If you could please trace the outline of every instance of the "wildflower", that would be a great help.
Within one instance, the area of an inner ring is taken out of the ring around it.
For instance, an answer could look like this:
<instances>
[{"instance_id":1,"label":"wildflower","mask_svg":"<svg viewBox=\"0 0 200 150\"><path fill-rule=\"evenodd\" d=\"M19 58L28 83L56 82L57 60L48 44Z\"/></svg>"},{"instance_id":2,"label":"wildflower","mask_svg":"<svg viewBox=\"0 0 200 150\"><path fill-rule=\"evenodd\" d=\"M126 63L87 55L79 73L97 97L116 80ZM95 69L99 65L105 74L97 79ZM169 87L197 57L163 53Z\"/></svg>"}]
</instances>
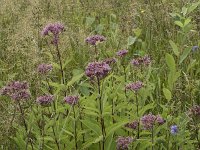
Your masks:
<instances>
[{"instance_id":1,"label":"wildflower","mask_svg":"<svg viewBox=\"0 0 200 150\"><path fill-rule=\"evenodd\" d=\"M1 95L3 95L8 96L14 100L25 100L29 98L30 98L29 86L27 82L25 81L22 82L18 81L13 81L9 83L6 86L1 89Z\"/></svg>"},{"instance_id":2,"label":"wildflower","mask_svg":"<svg viewBox=\"0 0 200 150\"><path fill-rule=\"evenodd\" d=\"M64 98L64 101L70 105L72 105L72 106L77 104L79 99L79 97L77 96L68 96Z\"/></svg>"},{"instance_id":3,"label":"wildflower","mask_svg":"<svg viewBox=\"0 0 200 150\"><path fill-rule=\"evenodd\" d=\"M138 58L132 60L131 63L132 65L138 67L142 65L148 66L151 62L151 61L150 57L146 55L147 56L142 57L138 57Z\"/></svg>"},{"instance_id":4,"label":"wildflower","mask_svg":"<svg viewBox=\"0 0 200 150\"><path fill-rule=\"evenodd\" d=\"M142 88L143 87L143 83L140 81L136 81L138 82L128 84L127 86L126 84L126 89L129 90L135 91L136 92Z\"/></svg>"},{"instance_id":5,"label":"wildflower","mask_svg":"<svg viewBox=\"0 0 200 150\"><path fill-rule=\"evenodd\" d=\"M198 105L193 106L191 109L190 107L189 114L192 118L193 117L200 117L200 106Z\"/></svg>"},{"instance_id":6,"label":"wildflower","mask_svg":"<svg viewBox=\"0 0 200 150\"><path fill-rule=\"evenodd\" d=\"M124 50L126 49L122 50L121 50L116 53L116 55L120 57L124 57L128 52L128 50Z\"/></svg>"},{"instance_id":7,"label":"wildflower","mask_svg":"<svg viewBox=\"0 0 200 150\"><path fill-rule=\"evenodd\" d=\"M151 129L152 129L156 119L156 116L151 114L151 113L147 115L146 115L141 118L141 121L144 127L144 129L148 129L146 130Z\"/></svg>"},{"instance_id":8,"label":"wildflower","mask_svg":"<svg viewBox=\"0 0 200 150\"><path fill-rule=\"evenodd\" d=\"M127 123L125 126L125 127L133 129L137 129L139 121L138 123L138 121L134 121L130 123Z\"/></svg>"},{"instance_id":9,"label":"wildflower","mask_svg":"<svg viewBox=\"0 0 200 150\"><path fill-rule=\"evenodd\" d=\"M49 35L49 31L50 32L55 36L64 31L64 27L61 23L57 23L51 24L51 23L47 25L43 28L43 29L41 33L43 36Z\"/></svg>"},{"instance_id":10,"label":"wildflower","mask_svg":"<svg viewBox=\"0 0 200 150\"><path fill-rule=\"evenodd\" d=\"M111 69L109 65L104 62L91 62L91 64L90 62L86 68L85 74L92 79L92 78L96 77L100 78L100 79L104 77L108 74Z\"/></svg>"},{"instance_id":11,"label":"wildflower","mask_svg":"<svg viewBox=\"0 0 200 150\"><path fill-rule=\"evenodd\" d=\"M114 58L108 58L103 61L104 62L109 65L116 63L116 59Z\"/></svg>"},{"instance_id":12,"label":"wildflower","mask_svg":"<svg viewBox=\"0 0 200 150\"><path fill-rule=\"evenodd\" d=\"M106 38L104 36L100 35L92 35L94 36L87 37L85 41L87 41L85 42L91 45L97 45L97 44L102 42L106 40Z\"/></svg>"},{"instance_id":13,"label":"wildflower","mask_svg":"<svg viewBox=\"0 0 200 150\"><path fill-rule=\"evenodd\" d=\"M30 98L31 95L29 94L31 93L26 90L21 90L23 91L16 92L12 94L11 93L11 98L14 100L18 100L16 101L21 100L25 100L29 98Z\"/></svg>"},{"instance_id":14,"label":"wildflower","mask_svg":"<svg viewBox=\"0 0 200 150\"><path fill-rule=\"evenodd\" d=\"M37 103L43 106L47 106L53 102L54 98L54 96L52 95L42 95L44 96L39 96L36 101Z\"/></svg>"},{"instance_id":15,"label":"wildflower","mask_svg":"<svg viewBox=\"0 0 200 150\"><path fill-rule=\"evenodd\" d=\"M134 142L133 141L133 138L131 137L125 137L119 136L117 140L116 139L117 145L117 150L128 150L130 143Z\"/></svg>"},{"instance_id":16,"label":"wildflower","mask_svg":"<svg viewBox=\"0 0 200 150\"><path fill-rule=\"evenodd\" d=\"M53 68L54 67L50 64L40 64L38 67L38 72L41 74L46 74L50 72Z\"/></svg>"},{"instance_id":17,"label":"wildflower","mask_svg":"<svg viewBox=\"0 0 200 150\"><path fill-rule=\"evenodd\" d=\"M157 116L153 115L151 113L147 115L144 115L141 119L141 121L144 127L144 129L148 130L152 129L155 124L158 123L158 125L161 125L165 123L164 119L162 118L158 115Z\"/></svg>"},{"instance_id":18,"label":"wildflower","mask_svg":"<svg viewBox=\"0 0 200 150\"><path fill-rule=\"evenodd\" d=\"M192 49L193 52L196 52L198 50L199 46L193 46Z\"/></svg>"},{"instance_id":19,"label":"wildflower","mask_svg":"<svg viewBox=\"0 0 200 150\"><path fill-rule=\"evenodd\" d=\"M159 115L157 115L156 118L156 122L160 125L164 124L165 122L165 120Z\"/></svg>"},{"instance_id":20,"label":"wildflower","mask_svg":"<svg viewBox=\"0 0 200 150\"><path fill-rule=\"evenodd\" d=\"M53 40L51 42L52 44L57 45L58 43L59 38L59 34L64 31L64 27L61 23L57 23L51 24L51 23L47 25L43 28L43 29L41 33L44 37L45 36L49 35L49 33L52 33L53 35Z\"/></svg>"},{"instance_id":21,"label":"wildflower","mask_svg":"<svg viewBox=\"0 0 200 150\"><path fill-rule=\"evenodd\" d=\"M170 127L171 131L170 129L171 134L175 135L176 134L178 133L178 129L177 125L173 125Z\"/></svg>"}]
</instances>

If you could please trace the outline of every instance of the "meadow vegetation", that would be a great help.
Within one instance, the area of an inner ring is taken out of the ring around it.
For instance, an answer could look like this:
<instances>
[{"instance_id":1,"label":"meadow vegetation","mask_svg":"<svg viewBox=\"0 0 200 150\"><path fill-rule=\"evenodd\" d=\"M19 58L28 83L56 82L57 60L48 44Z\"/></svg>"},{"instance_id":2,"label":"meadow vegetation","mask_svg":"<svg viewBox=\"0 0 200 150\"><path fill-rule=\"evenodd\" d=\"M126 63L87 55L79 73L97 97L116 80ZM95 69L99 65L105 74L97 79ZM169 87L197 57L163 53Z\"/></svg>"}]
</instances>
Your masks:
<instances>
[{"instance_id":1,"label":"meadow vegetation","mask_svg":"<svg viewBox=\"0 0 200 150\"><path fill-rule=\"evenodd\" d=\"M200 149L200 47L200 5L200 0L29 0L1 0L0 11L0 93L0 141L1 149L32 150L40 149L45 150L134 150L190 150Z\"/></svg>"}]
</instances>

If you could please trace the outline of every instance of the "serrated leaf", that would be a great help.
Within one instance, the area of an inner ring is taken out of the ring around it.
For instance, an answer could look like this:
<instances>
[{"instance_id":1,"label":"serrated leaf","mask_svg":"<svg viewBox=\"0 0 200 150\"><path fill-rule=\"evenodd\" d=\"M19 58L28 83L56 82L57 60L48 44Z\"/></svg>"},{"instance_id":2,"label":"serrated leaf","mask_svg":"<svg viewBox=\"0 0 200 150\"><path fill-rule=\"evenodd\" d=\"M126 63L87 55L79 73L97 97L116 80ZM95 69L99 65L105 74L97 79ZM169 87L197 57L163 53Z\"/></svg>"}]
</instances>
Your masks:
<instances>
[{"instance_id":1,"label":"serrated leaf","mask_svg":"<svg viewBox=\"0 0 200 150\"><path fill-rule=\"evenodd\" d=\"M163 88L163 92L165 97L167 100L171 100L172 96L170 90L166 89L168 88Z\"/></svg>"},{"instance_id":2,"label":"serrated leaf","mask_svg":"<svg viewBox=\"0 0 200 150\"><path fill-rule=\"evenodd\" d=\"M179 51L177 46L171 39L169 42L175 55L178 56L179 56Z\"/></svg>"}]
</instances>

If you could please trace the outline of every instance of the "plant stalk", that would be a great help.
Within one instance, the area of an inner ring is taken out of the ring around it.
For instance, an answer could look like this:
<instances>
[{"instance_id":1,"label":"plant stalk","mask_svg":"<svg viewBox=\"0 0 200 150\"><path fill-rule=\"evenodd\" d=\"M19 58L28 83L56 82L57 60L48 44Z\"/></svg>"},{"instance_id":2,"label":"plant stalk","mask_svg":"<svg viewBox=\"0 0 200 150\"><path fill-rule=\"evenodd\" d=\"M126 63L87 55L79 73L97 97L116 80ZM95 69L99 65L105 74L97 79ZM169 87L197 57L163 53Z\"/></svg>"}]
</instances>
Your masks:
<instances>
[{"instance_id":1,"label":"plant stalk","mask_svg":"<svg viewBox=\"0 0 200 150\"><path fill-rule=\"evenodd\" d=\"M103 115L103 105L101 99L101 92L100 85L101 87L100 82L100 80L98 76L97 76L98 90L99 97L98 95L99 99L99 103L100 113L100 122L102 133L103 138L102 143L102 150L105 150L105 135L106 137L105 127Z\"/></svg>"}]
</instances>

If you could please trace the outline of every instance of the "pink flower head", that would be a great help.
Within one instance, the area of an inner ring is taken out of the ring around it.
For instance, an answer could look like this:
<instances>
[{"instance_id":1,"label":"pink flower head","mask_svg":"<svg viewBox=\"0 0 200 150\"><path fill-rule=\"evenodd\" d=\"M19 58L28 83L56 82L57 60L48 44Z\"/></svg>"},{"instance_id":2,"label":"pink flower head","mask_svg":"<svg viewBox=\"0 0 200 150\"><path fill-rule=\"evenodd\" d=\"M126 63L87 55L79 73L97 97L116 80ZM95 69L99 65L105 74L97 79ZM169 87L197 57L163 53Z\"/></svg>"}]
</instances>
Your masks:
<instances>
[{"instance_id":1,"label":"pink flower head","mask_svg":"<svg viewBox=\"0 0 200 150\"><path fill-rule=\"evenodd\" d=\"M144 129L148 130L152 129L155 124L158 123L156 124L161 125L165 123L165 120L159 115L156 116L151 114L151 113L147 115L144 115L141 119L141 121L143 125Z\"/></svg>"},{"instance_id":2,"label":"pink flower head","mask_svg":"<svg viewBox=\"0 0 200 150\"><path fill-rule=\"evenodd\" d=\"M151 114L151 113L147 115L144 115L141 119L141 121L143 125L144 129L148 130L153 128L153 124L154 125L156 120L156 116Z\"/></svg>"},{"instance_id":3,"label":"pink flower head","mask_svg":"<svg viewBox=\"0 0 200 150\"><path fill-rule=\"evenodd\" d=\"M44 37L45 36L49 35L49 33L52 33L53 35L53 40L51 42L52 44L57 45L58 43L59 38L59 34L64 31L64 27L61 23L57 23L51 24L51 23L47 25L43 28L43 29L41 33Z\"/></svg>"},{"instance_id":4,"label":"pink flower head","mask_svg":"<svg viewBox=\"0 0 200 150\"><path fill-rule=\"evenodd\" d=\"M192 117L196 117L200 118L200 106L198 105L194 105L194 106L190 108L189 113L190 116Z\"/></svg>"},{"instance_id":5,"label":"pink flower head","mask_svg":"<svg viewBox=\"0 0 200 150\"><path fill-rule=\"evenodd\" d=\"M107 63L103 62L91 62L91 64L90 62L86 68L85 74L92 79L95 77L97 77L101 79L105 77L109 72L111 69L109 65Z\"/></svg>"},{"instance_id":6,"label":"pink flower head","mask_svg":"<svg viewBox=\"0 0 200 150\"><path fill-rule=\"evenodd\" d=\"M109 65L116 63L116 59L114 58L108 58L103 61L104 62Z\"/></svg>"},{"instance_id":7,"label":"pink flower head","mask_svg":"<svg viewBox=\"0 0 200 150\"><path fill-rule=\"evenodd\" d=\"M43 36L49 35L50 31L54 36L59 34L60 33L64 31L64 26L60 23L53 23L55 24L49 23L51 24L47 24L43 29L41 33Z\"/></svg>"},{"instance_id":8,"label":"pink flower head","mask_svg":"<svg viewBox=\"0 0 200 150\"><path fill-rule=\"evenodd\" d=\"M78 103L79 97L77 96L68 96L64 98L64 101L70 105L74 106L75 105Z\"/></svg>"},{"instance_id":9,"label":"pink flower head","mask_svg":"<svg viewBox=\"0 0 200 150\"><path fill-rule=\"evenodd\" d=\"M125 126L125 127L133 129L137 129L139 121L138 123L138 121L134 121L130 123L127 123Z\"/></svg>"},{"instance_id":10,"label":"pink flower head","mask_svg":"<svg viewBox=\"0 0 200 150\"><path fill-rule=\"evenodd\" d=\"M124 57L128 52L128 50L124 50L126 49L122 50L121 50L116 53L116 55L120 57Z\"/></svg>"},{"instance_id":11,"label":"pink flower head","mask_svg":"<svg viewBox=\"0 0 200 150\"><path fill-rule=\"evenodd\" d=\"M126 84L126 89L129 90L135 91L136 92L140 90L143 86L143 83L140 81L136 81L138 82L128 84L127 86Z\"/></svg>"},{"instance_id":12,"label":"pink flower head","mask_svg":"<svg viewBox=\"0 0 200 150\"><path fill-rule=\"evenodd\" d=\"M106 38L104 36L100 35L92 35L94 36L87 37L85 41L87 41L85 42L91 45L97 45L97 44L102 42L106 40Z\"/></svg>"},{"instance_id":13,"label":"pink flower head","mask_svg":"<svg viewBox=\"0 0 200 150\"><path fill-rule=\"evenodd\" d=\"M138 57L138 58L132 60L131 63L133 66L138 67L142 65L148 66L151 62L151 61L150 57L146 55L147 56L142 57Z\"/></svg>"},{"instance_id":14,"label":"pink flower head","mask_svg":"<svg viewBox=\"0 0 200 150\"><path fill-rule=\"evenodd\" d=\"M125 137L119 136L117 140L116 139L117 145L117 150L128 150L130 143L134 142L133 141L133 138L131 137Z\"/></svg>"},{"instance_id":15,"label":"pink flower head","mask_svg":"<svg viewBox=\"0 0 200 150\"><path fill-rule=\"evenodd\" d=\"M14 100L25 100L29 98L30 98L29 86L27 82L25 81L22 82L18 81L13 81L9 83L1 89L1 95L4 95L8 96Z\"/></svg>"},{"instance_id":16,"label":"pink flower head","mask_svg":"<svg viewBox=\"0 0 200 150\"><path fill-rule=\"evenodd\" d=\"M54 98L54 96L52 95L42 95L44 96L39 96L36 101L37 103L43 106L47 106L53 102Z\"/></svg>"},{"instance_id":17,"label":"pink flower head","mask_svg":"<svg viewBox=\"0 0 200 150\"><path fill-rule=\"evenodd\" d=\"M41 74L46 74L50 72L51 70L52 72L53 66L50 64L40 64L38 67L38 72Z\"/></svg>"}]
</instances>

